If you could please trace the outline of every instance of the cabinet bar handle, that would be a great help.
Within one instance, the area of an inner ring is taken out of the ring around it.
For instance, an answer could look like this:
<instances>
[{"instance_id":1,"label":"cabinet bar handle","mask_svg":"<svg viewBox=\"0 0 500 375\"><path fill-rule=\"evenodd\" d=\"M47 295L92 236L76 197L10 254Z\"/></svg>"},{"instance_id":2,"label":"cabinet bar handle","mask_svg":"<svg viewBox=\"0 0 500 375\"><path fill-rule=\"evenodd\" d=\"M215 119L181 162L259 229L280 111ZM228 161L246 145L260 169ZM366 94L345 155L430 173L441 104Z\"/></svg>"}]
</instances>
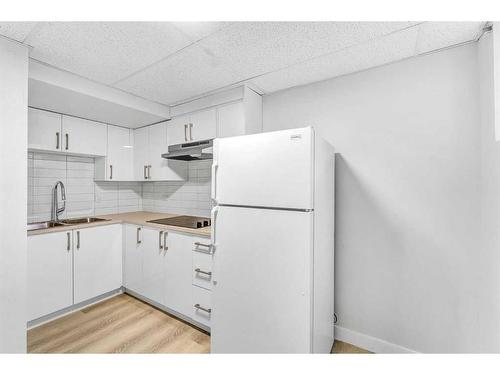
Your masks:
<instances>
[{"instance_id":1,"label":"cabinet bar handle","mask_svg":"<svg viewBox=\"0 0 500 375\"><path fill-rule=\"evenodd\" d=\"M148 165L147 167L148 175L147 179L151 179L151 175L150 173L151 169L151 165Z\"/></svg>"},{"instance_id":2,"label":"cabinet bar handle","mask_svg":"<svg viewBox=\"0 0 500 375\"><path fill-rule=\"evenodd\" d=\"M164 250L167 251L168 251L167 240L167 238L168 232L164 232Z\"/></svg>"},{"instance_id":3,"label":"cabinet bar handle","mask_svg":"<svg viewBox=\"0 0 500 375\"><path fill-rule=\"evenodd\" d=\"M144 165L144 179L147 179L147 167L148 166Z\"/></svg>"},{"instance_id":4,"label":"cabinet bar handle","mask_svg":"<svg viewBox=\"0 0 500 375\"><path fill-rule=\"evenodd\" d=\"M205 308L201 306L201 305L197 303L197 304L194 305L195 308L206 312L210 314L212 309L210 308Z\"/></svg>"},{"instance_id":5,"label":"cabinet bar handle","mask_svg":"<svg viewBox=\"0 0 500 375\"><path fill-rule=\"evenodd\" d=\"M58 132L56 132L56 149L59 149L60 145L60 133Z\"/></svg>"},{"instance_id":6,"label":"cabinet bar handle","mask_svg":"<svg viewBox=\"0 0 500 375\"><path fill-rule=\"evenodd\" d=\"M70 232L67 232L67 249L69 252L71 248L70 241Z\"/></svg>"},{"instance_id":7,"label":"cabinet bar handle","mask_svg":"<svg viewBox=\"0 0 500 375\"><path fill-rule=\"evenodd\" d=\"M195 247L194 251L195 251L207 254L213 254L213 246L208 244L204 244L199 242L196 242L194 243ZM199 249L202 248L206 248L206 250Z\"/></svg>"},{"instance_id":8,"label":"cabinet bar handle","mask_svg":"<svg viewBox=\"0 0 500 375\"><path fill-rule=\"evenodd\" d=\"M68 150L69 148L69 135L67 132L65 135L66 140L66 144L65 149Z\"/></svg>"},{"instance_id":9,"label":"cabinet bar handle","mask_svg":"<svg viewBox=\"0 0 500 375\"><path fill-rule=\"evenodd\" d=\"M164 232L162 231L160 231L159 234L159 248L160 250L163 249L162 240L162 236Z\"/></svg>"},{"instance_id":10,"label":"cabinet bar handle","mask_svg":"<svg viewBox=\"0 0 500 375\"><path fill-rule=\"evenodd\" d=\"M110 165L110 179L114 178L113 177L113 167L114 166Z\"/></svg>"},{"instance_id":11,"label":"cabinet bar handle","mask_svg":"<svg viewBox=\"0 0 500 375\"><path fill-rule=\"evenodd\" d=\"M189 130L190 138L191 142L193 140L192 133L193 124L191 122L189 125Z\"/></svg>"},{"instance_id":12,"label":"cabinet bar handle","mask_svg":"<svg viewBox=\"0 0 500 375\"><path fill-rule=\"evenodd\" d=\"M140 232L141 228L139 226L137 229L136 238L137 244L139 244L143 241L140 240Z\"/></svg>"},{"instance_id":13,"label":"cabinet bar handle","mask_svg":"<svg viewBox=\"0 0 500 375\"><path fill-rule=\"evenodd\" d=\"M206 275L211 276L212 274L212 272L208 271L201 270L200 268L196 268L195 271L197 273L205 274Z\"/></svg>"},{"instance_id":14,"label":"cabinet bar handle","mask_svg":"<svg viewBox=\"0 0 500 375\"><path fill-rule=\"evenodd\" d=\"M77 233L77 249L80 249L80 231L75 232Z\"/></svg>"},{"instance_id":15,"label":"cabinet bar handle","mask_svg":"<svg viewBox=\"0 0 500 375\"><path fill-rule=\"evenodd\" d=\"M187 136L187 126L189 125L185 124L184 125L184 129L185 141L188 141Z\"/></svg>"}]
</instances>

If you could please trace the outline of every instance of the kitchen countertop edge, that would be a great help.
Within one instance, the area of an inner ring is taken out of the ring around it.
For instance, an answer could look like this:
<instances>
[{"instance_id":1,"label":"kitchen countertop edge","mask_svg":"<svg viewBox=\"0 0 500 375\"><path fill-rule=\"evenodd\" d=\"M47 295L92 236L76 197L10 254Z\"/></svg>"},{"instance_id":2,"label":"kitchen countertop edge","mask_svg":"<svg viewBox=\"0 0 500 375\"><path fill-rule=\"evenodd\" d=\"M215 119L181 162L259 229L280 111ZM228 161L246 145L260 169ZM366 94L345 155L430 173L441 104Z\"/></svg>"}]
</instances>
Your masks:
<instances>
[{"instance_id":1,"label":"kitchen countertop edge","mask_svg":"<svg viewBox=\"0 0 500 375\"><path fill-rule=\"evenodd\" d=\"M145 211L136 211L133 212L93 216L93 217L105 219L107 221L71 225L27 231L28 236L52 233L89 228L93 227L117 224L129 224L154 228L201 236L209 237L211 233L211 227L208 227L196 229L152 223L146 221L170 217L183 216L179 214L160 213Z\"/></svg>"}]
</instances>

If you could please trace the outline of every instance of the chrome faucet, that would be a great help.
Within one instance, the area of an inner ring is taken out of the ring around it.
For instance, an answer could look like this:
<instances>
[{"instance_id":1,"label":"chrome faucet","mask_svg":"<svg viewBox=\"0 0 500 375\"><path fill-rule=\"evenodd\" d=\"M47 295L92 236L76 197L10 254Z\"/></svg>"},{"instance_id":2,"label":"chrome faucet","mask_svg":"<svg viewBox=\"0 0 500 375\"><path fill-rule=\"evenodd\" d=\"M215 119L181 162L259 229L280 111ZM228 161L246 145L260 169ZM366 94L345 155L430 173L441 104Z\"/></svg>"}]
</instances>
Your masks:
<instances>
[{"instance_id":1,"label":"chrome faucet","mask_svg":"<svg viewBox=\"0 0 500 375\"><path fill-rule=\"evenodd\" d=\"M65 189L64 185L62 181L57 181L55 185L52 190L52 202L51 217L51 221L59 222L59 214L63 212L65 209L65 202L66 198L65 193ZM61 199L63 202L63 206L59 209L58 200L58 193L57 193L59 184L61 188Z\"/></svg>"}]
</instances>

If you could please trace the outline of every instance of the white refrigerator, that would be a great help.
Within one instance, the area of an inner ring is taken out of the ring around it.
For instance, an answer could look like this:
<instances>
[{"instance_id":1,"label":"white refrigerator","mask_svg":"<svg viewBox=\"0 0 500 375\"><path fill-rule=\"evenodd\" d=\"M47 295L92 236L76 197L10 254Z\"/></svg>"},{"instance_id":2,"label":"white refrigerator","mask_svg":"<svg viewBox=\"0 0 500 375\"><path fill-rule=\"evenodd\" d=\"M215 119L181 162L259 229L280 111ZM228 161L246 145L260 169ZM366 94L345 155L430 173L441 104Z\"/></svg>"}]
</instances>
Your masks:
<instances>
[{"instance_id":1,"label":"white refrigerator","mask_svg":"<svg viewBox=\"0 0 500 375\"><path fill-rule=\"evenodd\" d=\"M212 353L330 353L334 338L334 147L318 136L311 127L281 131L218 139L214 143L214 159L212 169L212 199L215 205L212 212L213 276L212 301L211 347Z\"/></svg>"}]
</instances>

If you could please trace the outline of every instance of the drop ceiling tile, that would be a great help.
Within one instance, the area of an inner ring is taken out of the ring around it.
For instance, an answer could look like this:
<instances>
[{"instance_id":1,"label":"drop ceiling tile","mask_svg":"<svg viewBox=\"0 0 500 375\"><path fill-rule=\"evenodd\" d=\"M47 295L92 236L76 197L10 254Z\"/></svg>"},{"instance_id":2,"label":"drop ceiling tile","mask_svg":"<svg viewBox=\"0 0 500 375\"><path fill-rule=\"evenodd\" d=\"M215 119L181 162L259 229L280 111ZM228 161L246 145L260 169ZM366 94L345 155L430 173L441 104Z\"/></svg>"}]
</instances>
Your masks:
<instances>
[{"instance_id":1,"label":"drop ceiling tile","mask_svg":"<svg viewBox=\"0 0 500 375\"><path fill-rule=\"evenodd\" d=\"M229 66L235 71L239 73L239 78L244 79L326 54L376 38L413 25L409 22L239 22L201 41L200 45L223 65Z\"/></svg>"},{"instance_id":2,"label":"drop ceiling tile","mask_svg":"<svg viewBox=\"0 0 500 375\"><path fill-rule=\"evenodd\" d=\"M257 75L289 65L330 51L344 48L412 25L407 22L396 23L386 22L255 22L237 22L212 35L161 62L142 71L115 85L122 89L153 100L168 104L245 80Z\"/></svg>"},{"instance_id":3,"label":"drop ceiling tile","mask_svg":"<svg viewBox=\"0 0 500 375\"><path fill-rule=\"evenodd\" d=\"M238 80L238 75L229 67L220 64L218 60L196 45L192 45L157 64L116 84L116 87L143 97L162 103L169 104L201 94L234 83Z\"/></svg>"},{"instance_id":4,"label":"drop ceiling tile","mask_svg":"<svg viewBox=\"0 0 500 375\"><path fill-rule=\"evenodd\" d=\"M0 22L0 35L2 35L20 42L23 42L28 35L32 29L36 24L36 22Z\"/></svg>"},{"instance_id":5,"label":"drop ceiling tile","mask_svg":"<svg viewBox=\"0 0 500 375\"><path fill-rule=\"evenodd\" d=\"M406 58L414 55L418 28L410 28L366 43L361 44L321 57L281 70L261 76L250 81L268 93L287 88L327 79L363 70Z\"/></svg>"},{"instance_id":6,"label":"drop ceiling tile","mask_svg":"<svg viewBox=\"0 0 500 375\"><path fill-rule=\"evenodd\" d=\"M185 34L194 42L206 37L232 24L229 22L172 22L173 25L179 29Z\"/></svg>"},{"instance_id":7,"label":"drop ceiling tile","mask_svg":"<svg viewBox=\"0 0 500 375\"><path fill-rule=\"evenodd\" d=\"M188 37L170 23L164 22L50 22L36 32L31 34L26 42L34 47L31 56L36 59L66 70L103 83L111 83L121 79L183 48L191 43Z\"/></svg>"},{"instance_id":8,"label":"drop ceiling tile","mask_svg":"<svg viewBox=\"0 0 500 375\"><path fill-rule=\"evenodd\" d=\"M442 48L461 43L473 40L477 38L484 24L483 22L425 22L419 26L419 33L417 43L417 53L423 53Z\"/></svg>"}]
</instances>

